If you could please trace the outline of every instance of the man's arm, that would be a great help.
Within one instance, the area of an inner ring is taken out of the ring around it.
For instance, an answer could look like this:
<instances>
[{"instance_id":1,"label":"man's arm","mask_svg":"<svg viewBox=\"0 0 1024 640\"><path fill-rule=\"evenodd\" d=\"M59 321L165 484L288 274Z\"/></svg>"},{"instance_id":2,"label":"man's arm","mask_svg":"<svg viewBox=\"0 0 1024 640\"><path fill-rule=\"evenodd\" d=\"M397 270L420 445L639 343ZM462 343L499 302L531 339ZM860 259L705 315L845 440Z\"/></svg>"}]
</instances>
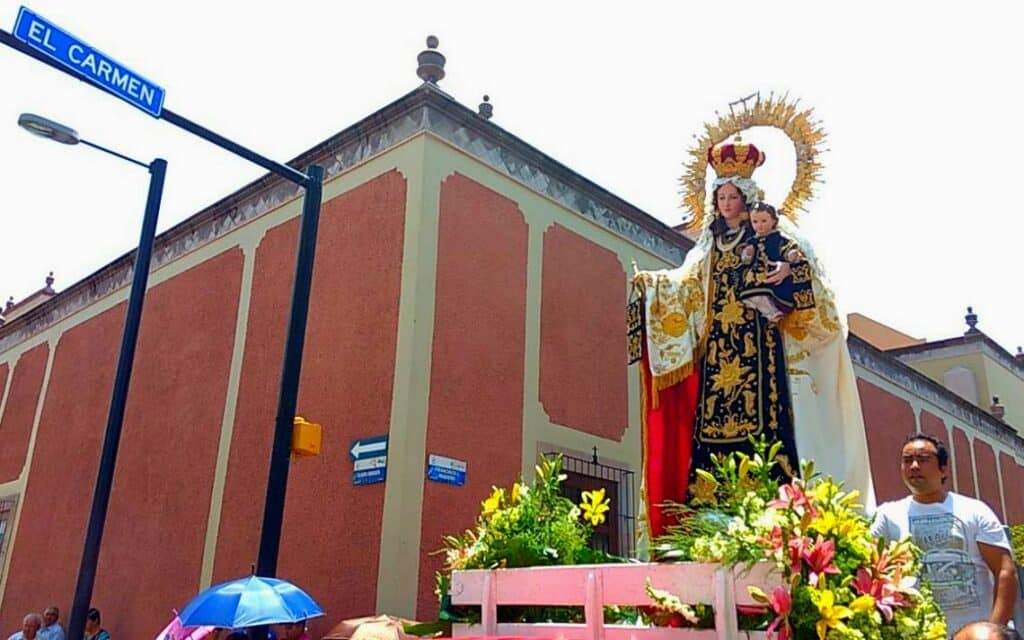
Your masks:
<instances>
[{"instance_id":1,"label":"man's arm","mask_svg":"<svg viewBox=\"0 0 1024 640\"><path fill-rule=\"evenodd\" d=\"M992 573L994 582L994 592L992 608L989 621L995 623L1004 625L1012 618L1018 591L1018 583L1016 567L1009 551L999 546L978 542L977 546L982 557Z\"/></svg>"}]
</instances>

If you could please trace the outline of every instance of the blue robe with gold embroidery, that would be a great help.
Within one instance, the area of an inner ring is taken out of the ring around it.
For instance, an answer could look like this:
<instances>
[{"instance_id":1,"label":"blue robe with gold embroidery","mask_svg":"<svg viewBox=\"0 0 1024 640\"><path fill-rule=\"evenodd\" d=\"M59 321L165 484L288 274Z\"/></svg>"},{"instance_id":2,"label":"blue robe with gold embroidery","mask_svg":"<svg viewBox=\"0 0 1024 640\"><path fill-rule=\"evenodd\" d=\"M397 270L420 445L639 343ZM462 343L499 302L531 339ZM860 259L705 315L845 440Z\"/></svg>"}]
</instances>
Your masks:
<instances>
[{"instance_id":1,"label":"blue robe with gold embroidery","mask_svg":"<svg viewBox=\"0 0 1024 640\"><path fill-rule=\"evenodd\" d=\"M753 261L742 270L738 298L742 300L760 295L769 296L783 313L795 310L813 309L815 305L812 284L811 266L803 260L792 265L792 275L781 283L769 284L764 281L775 268L775 263L786 261L786 254L793 249L798 249L796 243L786 237L777 229L765 235L755 235L748 241L743 243L754 248Z\"/></svg>"},{"instance_id":2,"label":"blue robe with gold embroidery","mask_svg":"<svg viewBox=\"0 0 1024 640\"><path fill-rule=\"evenodd\" d=\"M716 240L711 254L707 330L704 346L704 357L700 359L700 386L695 427L692 474L695 468L711 469L711 455L741 450L753 453L749 438L781 442L783 459L779 468L788 474L795 473L799 461L793 427L794 423L783 339L778 325L768 321L759 313L740 302L745 276L750 271L741 259L742 245L758 241L752 229L746 224L737 230L725 233Z\"/></svg>"}]
</instances>

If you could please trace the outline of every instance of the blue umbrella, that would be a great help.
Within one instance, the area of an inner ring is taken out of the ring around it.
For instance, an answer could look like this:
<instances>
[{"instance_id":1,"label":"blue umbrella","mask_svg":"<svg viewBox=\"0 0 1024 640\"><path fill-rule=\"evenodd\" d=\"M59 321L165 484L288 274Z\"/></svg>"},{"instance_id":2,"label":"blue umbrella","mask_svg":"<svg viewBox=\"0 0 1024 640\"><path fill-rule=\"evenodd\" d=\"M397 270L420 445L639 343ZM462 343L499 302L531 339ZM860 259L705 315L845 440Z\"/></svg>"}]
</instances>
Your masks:
<instances>
[{"instance_id":1,"label":"blue umbrella","mask_svg":"<svg viewBox=\"0 0 1024 640\"><path fill-rule=\"evenodd\" d=\"M236 628L296 622L324 615L323 610L310 596L298 587L284 580L255 576L251 576L215 585L202 592L186 605L179 615L183 626L198 626L203 625L232 628Z\"/></svg>"}]
</instances>

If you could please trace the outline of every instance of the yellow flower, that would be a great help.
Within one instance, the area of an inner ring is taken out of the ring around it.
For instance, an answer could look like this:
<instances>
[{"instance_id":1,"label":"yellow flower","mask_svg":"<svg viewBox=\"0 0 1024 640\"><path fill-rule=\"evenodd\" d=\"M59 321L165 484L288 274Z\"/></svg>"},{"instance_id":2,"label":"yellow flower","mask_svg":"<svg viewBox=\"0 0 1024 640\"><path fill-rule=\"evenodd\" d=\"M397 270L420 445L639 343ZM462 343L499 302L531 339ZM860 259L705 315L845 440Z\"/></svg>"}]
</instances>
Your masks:
<instances>
[{"instance_id":1,"label":"yellow flower","mask_svg":"<svg viewBox=\"0 0 1024 640\"><path fill-rule=\"evenodd\" d=\"M727 394L731 392L733 388L741 383L744 376L750 371L750 367L743 366L738 356L730 360L723 360L719 372L711 376L713 381L713 386L712 391L722 390Z\"/></svg>"},{"instance_id":2,"label":"yellow flower","mask_svg":"<svg viewBox=\"0 0 1024 640\"><path fill-rule=\"evenodd\" d=\"M586 491L582 493L583 500L580 506L582 510L584 518L594 526L602 524L606 519L604 514L610 509L610 500L605 498L605 489L601 488L593 491Z\"/></svg>"},{"instance_id":3,"label":"yellow flower","mask_svg":"<svg viewBox=\"0 0 1024 640\"><path fill-rule=\"evenodd\" d=\"M835 605L835 594L830 590L821 591L816 603L819 612L820 618L816 624L816 630L820 640L825 640L827 633L830 628L834 628L841 631L845 631L846 627L842 621L844 619L852 616L853 612L850 608L840 605Z\"/></svg>"},{"instance_id":4,"label":"yellow flower","mask_svg":"<svg viewBox=\"0 0 1024 640\"><path fill-rule=\"evenodd\" d=\"M482 504L483 510L483 515L487 516L493 514L500 508L502 500L504 496L504 489L495 487L490 497L484 500Z\"/></svg>"},{"instance_id":5,"label":"yellow flower","mask_svg":"<svg viewBox=\"0 0 1024 640\"><path fill-rule=\"evenodd\" d=\"M688 327L688 322L685 316L677 312L666 315L661 321L661 327L664 332L670 336L675 337L682 336L686 331Z\"/></svg>"},{"instance_id":6,"label":"yellow flower","mask_svg":"<svg viewBox=\"0 0 1024 640\"><path fill-rule=\"evenodd\" d=\"M690 491L694 498L695 504L717 504L716 491L718 487L718 483L712 475L703 469L697 469L696 472L697 477L696 482L691 485Z\"/></svg>"},{"instance_id":7,"label":"yellow flower","mask_svg":"<svg viewBox=\"0 0 1024 640\"><path fill-rule=\"evenodd\" d=\"M716 315L716 319L720 322L723 331L728 332L733 324L742 324L744 320L744 305L738 301L734 299L727 302Z\"/></svg>"},{"instance_id":8,"label":"yellow flower","mask_svg":"<svg viewBox=\"0 0 1024 640\"><path fill-rule=\"evenodd\" d=\"M868 594L864 594L853 600L850 604L850 609L856 613L870 613L874 611L875 607L875 598Z\"/></svg>"}]
</instances>

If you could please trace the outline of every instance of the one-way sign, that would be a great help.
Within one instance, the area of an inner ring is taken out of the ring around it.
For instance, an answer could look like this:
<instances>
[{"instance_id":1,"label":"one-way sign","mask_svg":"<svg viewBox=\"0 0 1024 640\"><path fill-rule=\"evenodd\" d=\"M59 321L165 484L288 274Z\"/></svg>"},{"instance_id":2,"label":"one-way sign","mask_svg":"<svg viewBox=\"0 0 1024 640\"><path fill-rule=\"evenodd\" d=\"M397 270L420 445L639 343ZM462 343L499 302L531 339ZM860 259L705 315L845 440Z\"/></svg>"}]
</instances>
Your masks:
<instances>
[{"instance_id":1,"label":"one-way sign","mask_svg":"<svg viewBox=\"0 0 1024 640\"><path fill-rule=\"evenodd\" d=\"M350 458L353 462L353 485L360 486L382 483L386 481L388 435L382 435L355 440L349 449Z\"/></svg>"},{"instance_id":2,"label":"one-way sign","mask_svg":"<svg viewBox=\"0 0 1024 640\"><path fill-rule=\"evenodd\" d=\"M381 435L355 440L350 448L350 459L354 461L369 458L386 456L388 437L387 435Z\"/></svg>"}]
</instances>

